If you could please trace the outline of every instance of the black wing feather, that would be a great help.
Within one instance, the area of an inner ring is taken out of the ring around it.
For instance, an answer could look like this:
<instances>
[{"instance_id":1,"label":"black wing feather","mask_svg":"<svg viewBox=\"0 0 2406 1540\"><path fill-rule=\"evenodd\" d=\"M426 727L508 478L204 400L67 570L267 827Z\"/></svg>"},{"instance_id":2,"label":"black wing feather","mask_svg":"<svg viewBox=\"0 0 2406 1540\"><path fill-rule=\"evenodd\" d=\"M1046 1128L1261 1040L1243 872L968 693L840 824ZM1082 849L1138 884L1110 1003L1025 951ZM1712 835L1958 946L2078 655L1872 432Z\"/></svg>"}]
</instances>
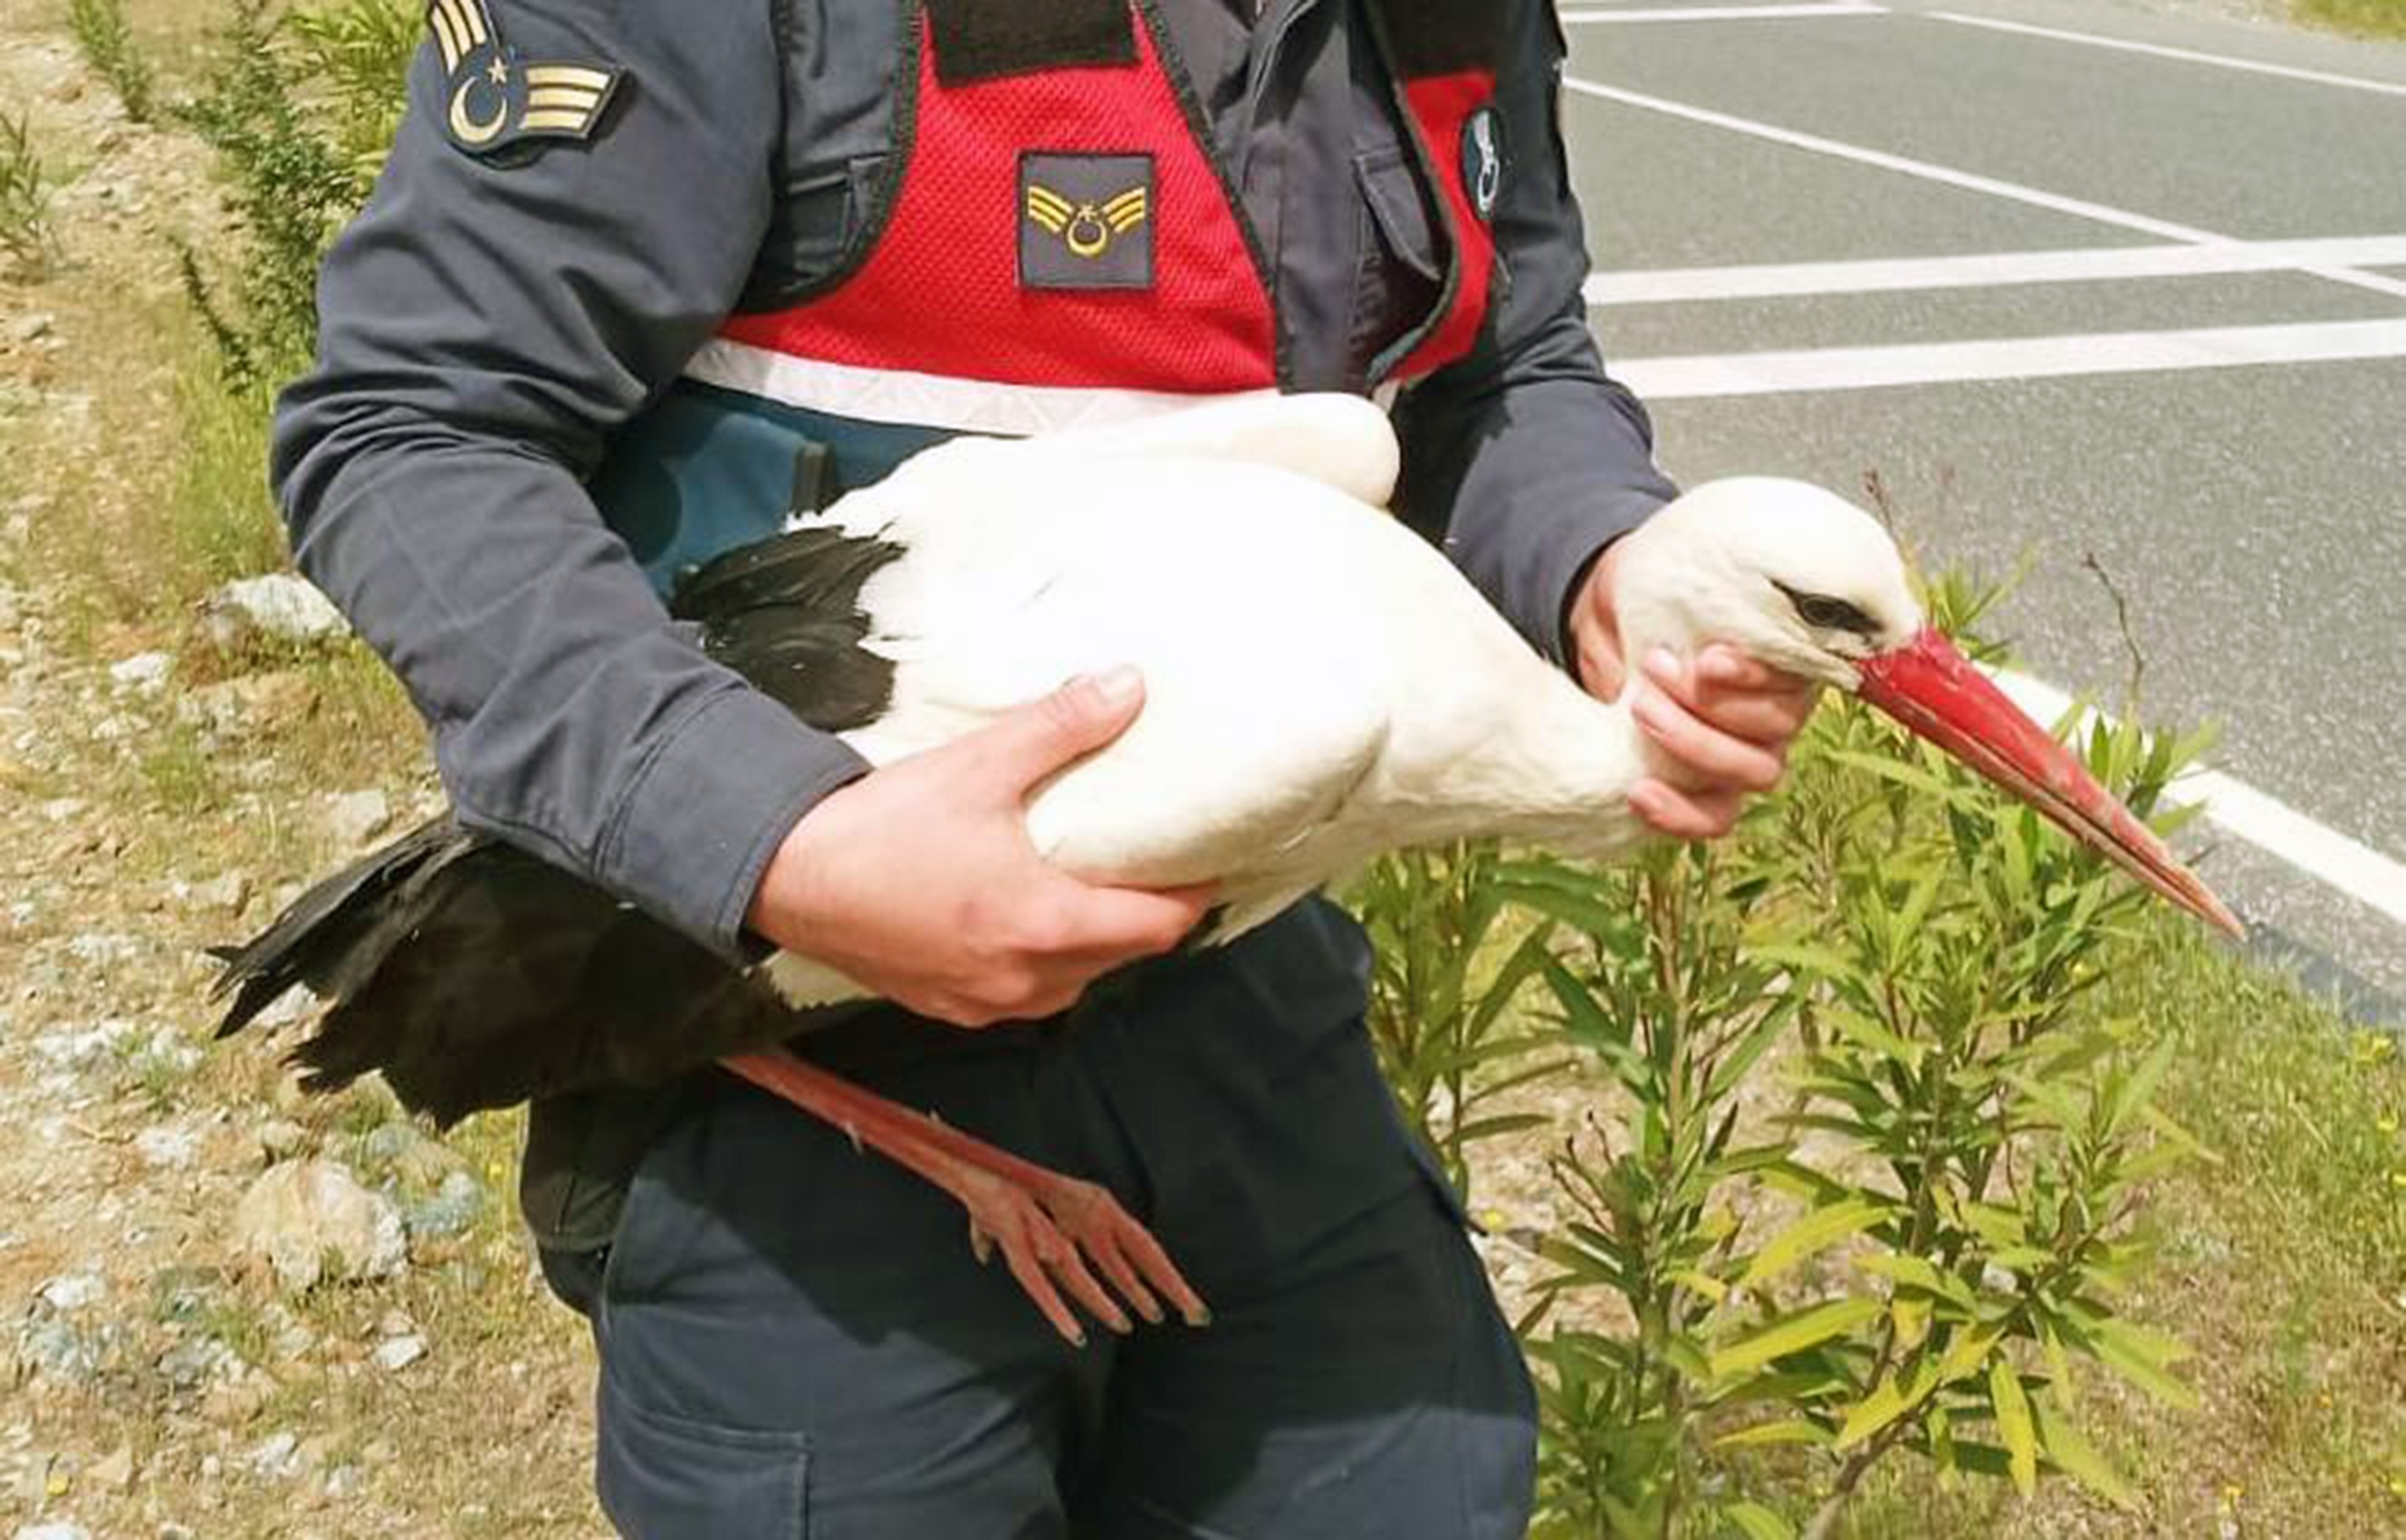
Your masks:
<instances>
[{"instance_id":1,"label":"black wing feather","mask_svg":"<svg viewBox=\"0 0 2406 1540\"><path fill-rule=\"evenodd\" d=\"M292 1053L311 1089L335 1089L370 1071L381 1072L404 1105L447 1123L474 1110L603 1086L655 1083L722 1056L779 1042L853 1008L794 1012L759 980L582 879L446 815L317 883L246 945L214 950L226 966L212 993L232 998L219 1036L237 1032L296 982L330 1002L311 1036ZM903 555L896 544L813 526L743 548L705 566L679 589L672 613L699 626L704 648L813 726L832 732L874 722L889 704L893 666L862 648L875 623L859 603L867 579Z\"/></svg>"}]
</instances>

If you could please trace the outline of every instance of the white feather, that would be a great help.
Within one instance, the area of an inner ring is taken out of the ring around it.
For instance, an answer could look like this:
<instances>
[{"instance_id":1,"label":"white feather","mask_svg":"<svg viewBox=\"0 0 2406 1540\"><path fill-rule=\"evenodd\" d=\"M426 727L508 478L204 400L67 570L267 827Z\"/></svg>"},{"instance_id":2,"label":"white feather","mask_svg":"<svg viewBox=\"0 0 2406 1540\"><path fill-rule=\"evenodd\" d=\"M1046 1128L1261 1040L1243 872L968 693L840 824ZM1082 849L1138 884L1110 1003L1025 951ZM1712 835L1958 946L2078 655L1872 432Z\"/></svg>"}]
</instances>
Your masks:
<instances>
[{"instance_id":1,"label":"white feather","mask_svg":"<svg viewBox=\"0 0 2406 1540\"><path fill-rule=\"evenodd\" d=\"M1123 738L1040 787L1027 810L1031 841L1049 860L1089 881L1155 885L1217 881L1227 910L1215 940L1227 940L1383 851L1476 834L1511 835L1596 856L1619 854L1644 834L1625 802L1647 755L1627 712L1594 701L1528 647L1440 553L1382 513L1397 458L1384 415L1352 397L1292 397L1198 411L1161 422L1026 441L955 440L814 517L899 544L905 554L865 585L861 602L877 628L868 645L896 663L892 708L847 740L874 764L949 742L1079 675L1133 664L1146 681L1146 708ZM824 966L781 954L771 976L797 1005L861 994ZM1652 560L1677 572L1683 547L1714 540L1695 520L1672 518ZM1693 645L1686 611L1660 604L1644 617L1646 639ZM1760 483L1757 497L1794 502L1833 498L1791 483ZM1715 611L1700 623L1748 641L1747 626Z\"/></svg>"}]
</instances>

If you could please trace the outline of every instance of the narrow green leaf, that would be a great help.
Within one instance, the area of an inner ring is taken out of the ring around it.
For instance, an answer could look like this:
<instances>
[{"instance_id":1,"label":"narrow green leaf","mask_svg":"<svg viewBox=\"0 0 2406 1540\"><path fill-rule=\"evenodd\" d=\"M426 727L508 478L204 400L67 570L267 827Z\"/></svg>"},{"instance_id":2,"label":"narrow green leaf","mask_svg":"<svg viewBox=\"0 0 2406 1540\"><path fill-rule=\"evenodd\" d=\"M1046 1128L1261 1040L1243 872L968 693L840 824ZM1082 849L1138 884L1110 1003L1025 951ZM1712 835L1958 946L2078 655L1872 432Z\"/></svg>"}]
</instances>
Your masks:
<instances>
[{"instance_id":1,"label":"narrow green leaf","mask_svg":"<svg viewBox=\"0 0 2406 1540\"><path fill-rule=\"evenodd\" d=\"M1693 1269L1685 1269L1669 1274L1670 1279L1718 1304L1726 1299L1730 1293L1729 1286L1706 1274Z\"/></svg>"},{"instance_id":2,"label":"narrow green leaf","mask_svg":"<svg viewBox=\"0 0 2406 1540\"><path fill-rule=\"evenodd\" d=\"M1452 1131L1452 1137L1464 1143L1468 1143L1533 1127L1545 1126L1552 1121L1548 1115L1536 1113L1501 1114L1459 1126Z\"/></svg>"},{"instance_id":3,"label":"narrow green leaf","mask_svg":"<svg viewBox=\"0 0 2406 1540\"><path fill-rule=\"evenodd\" d=\"M1724 1507L1720 1512L1748 1540L1795 1540L1795 1531L1776 1513L1754 1502L1740 1502Z\"/></svg>"},{"instance_id":4,"label":"narrow green leaf","mask_svg":"<svg viewBox=\"0 0 2406 1540\"><path fill-rule=\"evenodd\" d=\"M1925 1052L1924 1047L1903 1038L1866 1014L1835 1002L1827 1002L1821 1008L1823 1016L1844 1037L1884 1056L1900 1060L1910 1072L1918 1074Z\"/></svg>"},{"instance_id":5,"label":"narrow green leaf","mask_svg":"<svg viewBox=\"0 0 2406 1540\"><path fill-rule=\"evenodd\" d=\"M2002 1339L2002 1330L1994 1326L1968 1329L1957 1336L1936 1369L1935 1378L1940 1384L1951 1384L1975 1372Z\"/></svg>"},{"instance_id":6,"label":"narrow green leaf","mask_svg":"<svg viewBox=\"0 0 2406 1540\"><path fill-rule=\"evenodd\" d=\"M2068 1408L2077 1405L2077 1389L2069 1357L2060 1335L2051 1321L2043 1321L2040 1325L2040 1338L2049 1372L2049 1389Z\"/></svg>"},{"instance_id":7,"label":"narrow green leaf","mask_svg":"<svg viewBox=\"0 0 2406 1540\"><path fill-rule=\"evenodd\" d=\"M1732 1448L1771 1446L1804 1445L1823 1446L1830 1443L1831 1436L1827 1430L1808 1421L1790 1420L1762 1423L1717 1438L1712 1446L1717 1448Z\"/></svg>"},{"instance_id":8,"label":"narrow green leaf","mask_svg":"<svg viewBox=\"0 0 2406 1540\"><path fill-rule=\"evenodd\" d=\"M1706 1100L1717 1103L1740 1081L1790 1025L1793 1012L1772 1010L1720 1061L1707 1085Z\"/></svg>"},{"instance_id":9,"label":"narrow green leaf","mask_svg":"<svg viewBox=\"0 0 2406 1540\"><path fill-rule=\"evenodd\" d=\"M2143 1112L2148 1107L2179 1046L2179 1038L2168 1033L2132 1075L2117 1088L2109 1120L2109 1131L2120 1132L2134 1112Z\"/></svg>"},{"instance_id":10,"label":"narrow green leaf","mask_svg":"<svg viewBox=\"0 0 2406 1540\"><path fill-rule=\"evenodd\" d=\"M2182 1409L2195 1409L2200 1403L2196 1392L2169 1374L2167 1365L2187 1355L2187 1348L2174 1340L2146 1332L2120 1321L2106 1320L2094 1331L2093 1343L2097 1357L2111 1369L2158 1400Z\"/></svg>"},{"instance_id":11,"label":"narrow green leaf","mask_svg":"<svg viewBox=\"0 0 2406 1540\"><path fill-rule=\"evenodd\" d=\"M2032 1402L2031 1409L2037 1423L2041 1439L2049 1461L2082 1486L2126 1511L2135 1512L2141 1506L2135 1492L2085 1438L2069 1418L2049 1406L2045 1397Z\"/></svg>"},{"instance_id":12,"label":"narrow green leaf","mask_svg":"<svg viewBox=\"0 0 2406 1540\"><path fill-rule=\"evenodd\" d=\"M1857 961L1831 948L1794 943L1772 943L1748 948L1748 955L1806 976L1853 981L1862 978L1861 967Z\"/></svg>"},{"instance_id":13,"label":"narrow green leaf","mask_svg":"<svg viewBox=\"0 0 2406 1540\"><path fill-rule=\"evenodd\" d=\"M1940 1271L1925 1259L1894 1253L1877 1253L1855 1258L1853 1264L1861 1270L1889 1278L1895 1283L1942 1297L1968 1310L1975 1307L1976 1295L1960 1278Z\"/></svg>"},{"instance_id":14,"label":"narrow green leaf","mask_svg":"<svg viewBox=\"0 0 2406 1540\"><path fill-rule=\"evenodd\" d=\"M1999 1429L2010 1457L2012 1478L2025 1499L2034 1494L2037 1474L2038 1441L2028 1398L2011 1363L2001 1357L1990 1368L1990 1398Z\"/></svg>"},{"instance_id":15,"label":"narrow green leaf","mask_svg":"<svg viewBox=\"0 0 2406 1540\"><path fill-rule=\"evenodd\" d=\"M1869 1395L1850 1410L1833 1445L1833 1451L1844 1452L1872 1437L1910 1410L1917 1398L1892 1375L1881 1381Z\"/></svg>"},{"instance_id":16,"label":"narrow green leaf","mask_svg":"<svg viewBox=\"0 0 2406 1540\"><path fill-rule=\"evenodd\" d=\"M1716 1378L1729 1378L1760 1368L1781 1357L1811 1348L1847 1332L1882 1313L1883 1306L1876 1299L1852 1298L1835 1301L1768 1322L1752 1334L1728 1345L1711 1356L1711 1367Z\"/></svg>"},{"instance_id":17,"label":"narrow green leaf","mask_svg":"<svg viewBox=\"0 0 2406 1540\"><path fill-rule=\"evenodd\" d=\"M1889 1206L1858 1198L1811 1211L1772 1238L1757 1252L1738 1282L1741 1289L1756 1286L1848 1237L1868 1229L1887 1219L1891 1211Z\"/></svg>"}]
</instances>

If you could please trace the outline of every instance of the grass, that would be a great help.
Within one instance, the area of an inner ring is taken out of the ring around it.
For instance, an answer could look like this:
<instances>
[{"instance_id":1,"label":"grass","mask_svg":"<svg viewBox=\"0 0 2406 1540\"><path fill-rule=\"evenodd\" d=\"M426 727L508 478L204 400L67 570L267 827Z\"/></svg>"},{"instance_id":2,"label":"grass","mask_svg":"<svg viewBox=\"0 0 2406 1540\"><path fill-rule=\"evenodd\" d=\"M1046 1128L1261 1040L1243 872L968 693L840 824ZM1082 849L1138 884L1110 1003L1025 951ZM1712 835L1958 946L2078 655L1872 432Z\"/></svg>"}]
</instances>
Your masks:
<instances>
[{"instance_id":1,"label":"grass","mask_svg":"<svg viewBox=\"0 0 2406 1540\"><path fill-rule=\"evenodd\" d=\"M56 241L48 215L52 188L32 140L30 112L21 111L13 118L0 111L0 257L6 257L8 270L18 277L37 278L46 275L56 255Z\"/></svg>"},{"instance_id":2,"label":"grass","mask_svg":"<svg viewBox=\"0 0 2406 1540\"><path fill-rule=\"evenodd\" d=\"M2295 14L2304 21L2363 36L2406 38L2406 0L2295 0Z\"/></svg>"},{"instance_id":3,"label":"grass","mask_svg":"<svg viewBox=\"0 0 2406 1540\"><path fill-rule=\"evenodd\" d=\"M137 46L121 0L69 0L68 20L71 31L83 56L117 93L129 118L136 122L150 122L156 107L154 75L147 57Z\"/></svg>"}]
</instances>

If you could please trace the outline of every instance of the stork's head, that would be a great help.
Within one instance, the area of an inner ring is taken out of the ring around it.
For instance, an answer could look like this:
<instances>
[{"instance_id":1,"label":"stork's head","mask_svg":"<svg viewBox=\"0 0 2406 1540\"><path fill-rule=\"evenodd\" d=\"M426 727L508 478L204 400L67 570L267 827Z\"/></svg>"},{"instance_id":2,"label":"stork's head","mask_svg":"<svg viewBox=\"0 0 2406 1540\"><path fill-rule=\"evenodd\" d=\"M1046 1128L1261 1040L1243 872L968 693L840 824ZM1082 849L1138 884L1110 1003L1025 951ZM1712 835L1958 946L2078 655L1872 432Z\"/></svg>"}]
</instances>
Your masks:
<instances>
[{"instance_id":1,"label":"stork's head","mask_svg":"<svg viewBox=\"0 0 2406 1540\"><path fill-rule=\"evenodd\" d=\"M1613 592L1624 643L1632 653L1659 643L1686 653L1710 642L1730 642L1776 669L1851 691L2004 789L2177 905L2236 936L2244 927L2159 839L2099 784L2077 757L2017 707L1946 639L1925 623L1893 542L1870 515L1819 487L1777 478L1740 477L1705 484L1674 502L1626 542Z\"/></svg>"},{"instance_id":2,"label":"stork's head","mask_svg":"<svg viewBox=\"0 0 2406 1540\"><path fill-rule=\"evenodd\" d=\"M1853 690L1863 660L1908 643L1923 627L1896 546L1877 522L1862 510L1817 486L1771 477L1733 477L1702 485L1666 507L1626 543L1614 592L1623 638L1633 649L1660 643L1684 653L1711 641L1728 642L1785 672Z\"/></svg>"}]
</instances>

